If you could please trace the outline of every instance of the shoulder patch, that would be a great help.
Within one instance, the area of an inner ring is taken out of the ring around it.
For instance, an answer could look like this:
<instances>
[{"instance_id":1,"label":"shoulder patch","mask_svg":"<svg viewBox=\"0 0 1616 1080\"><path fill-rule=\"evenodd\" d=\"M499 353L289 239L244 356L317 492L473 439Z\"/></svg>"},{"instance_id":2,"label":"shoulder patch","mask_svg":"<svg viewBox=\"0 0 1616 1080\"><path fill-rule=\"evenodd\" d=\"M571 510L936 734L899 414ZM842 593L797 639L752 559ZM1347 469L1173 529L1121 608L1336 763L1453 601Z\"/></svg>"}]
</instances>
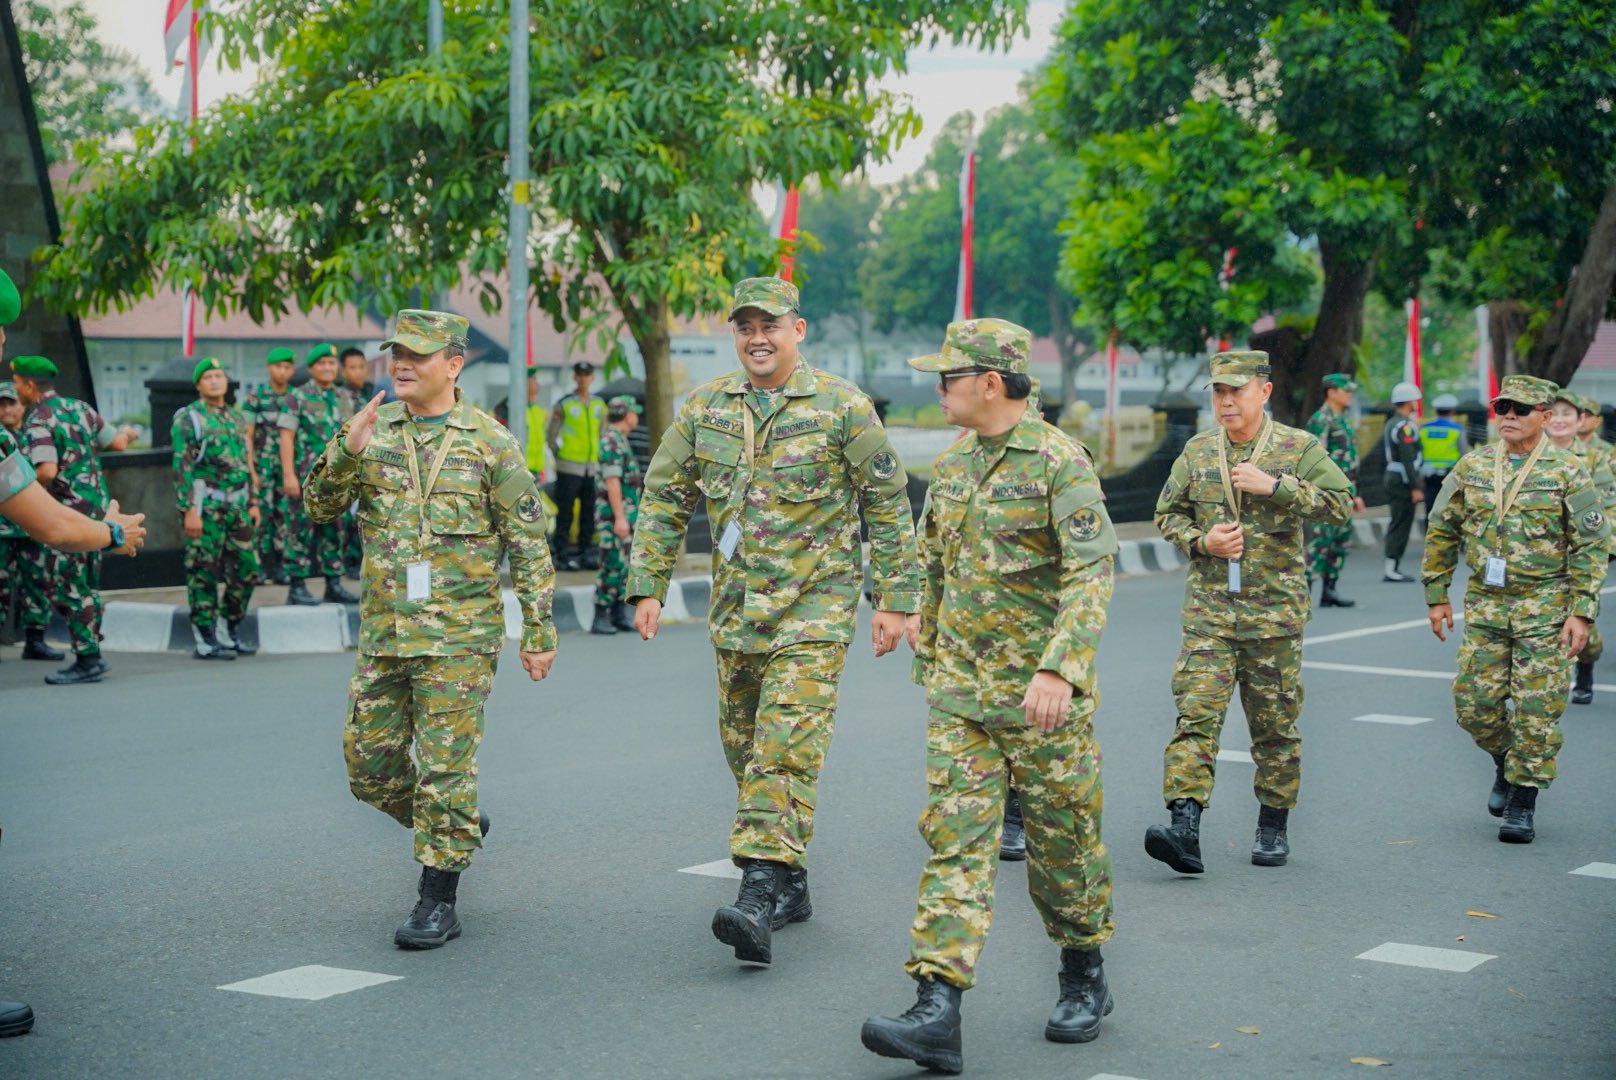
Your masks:
<instances>
[{"instance_id":1,"label":"shoulder patch","mask_svg":"<svg viewBox=\"0 0 1616 1080\"><path fill-rule=\"evenodd\" d=\"M1094 539L1099 536L1102 526L1099 514L1090 506L1081 510L1071 516L1068 521L1068 529L1073 538L1079 542L1086 542Z\"/></svg>"},{"instance_id":2,"label":"shoulder patch","mask_svg":"<svg viewBox=\"0 0 1616 1080\"><path fill-rule=\"evenodd\" d=\"M538 522L543 517L543 509L542 504L537 495L531 492L522 496L516 504L515 511L518 517L525 522L532 523Z\"/></svg>"},{"instance_id":3,"label":"shoulder patch","mask_svg":"<svg viewBox=\"0 0 1616 1080\"><path fill-rule=\"evenodd\" d=\"M870 465L871 472L877 479L884 480L890 479L897 473L898 463L896 457L893 453L887 450L881 450L872 457Z\"/></svg>"}]
</instances>

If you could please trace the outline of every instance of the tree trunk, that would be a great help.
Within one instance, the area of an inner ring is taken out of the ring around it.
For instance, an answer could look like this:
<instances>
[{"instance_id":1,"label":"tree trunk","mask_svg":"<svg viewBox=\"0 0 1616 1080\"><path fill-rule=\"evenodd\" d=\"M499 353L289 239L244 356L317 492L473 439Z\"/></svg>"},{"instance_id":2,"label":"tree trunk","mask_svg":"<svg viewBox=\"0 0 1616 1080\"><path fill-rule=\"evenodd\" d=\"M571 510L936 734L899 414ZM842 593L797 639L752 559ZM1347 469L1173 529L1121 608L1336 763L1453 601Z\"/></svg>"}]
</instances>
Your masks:
<instances>
[{"instance_id":1,"label":"tree trunk","mask_svg":"<svg viewBox=\"0 0 1616 1080\"><path fill-rule=\"evenodd\" d=\"M1515 344L1525 331L1528 314L1525 305L1518 301L1489 302L1489 335L1494 373L1500 382L1508 375L1519 373L1519 357Z\"/></svg>"},{"instance_id":2,"label":"tree trunk","mask_svg":"<svg viewBox=\"0 0 1616 1080\"><path fill-rule=\"evenodd\" d=\"M644 419L650 438L650 444L653 454L660 444L661 437L671 424L673 416L673 390L671 368L671 346L668 328L668 304L660 298L647 302L636 309L619 298L619 306L640 349L645 371L646 413Z\"/></svg>"},{"instance_id":3,"label":"tree trunk","mask_svg":"<svg viewBox=\"0 0 1616 1080\"><path fill-rule=\"evenodd\" d=\"M1070 408L1076 400L1076 375L1078 366L1077 335L1073 326L1070 305L1061 289L1052 285L1046 293L1052 337L1056 345L1060 364L1060 399L1063 411Z\"/></svg>"},{"instance_id":4,"label":"tree trunk","mask_svg":"<svg viewBox=\"0 0 1616 1080\"><path fill-rule=\"evenodd\" d=\"M1282 400L1279 384L1273 397L1275 417L1286 423L1305 422L1323 401L1322 377L1333 373L1354 374L1356 365L1354 351L1362 336L1364 303L1373 278L1376 257L1360 260L1347 257L1335 244L1320 238L1320 252L1324 275L1323 294L1314 328Z\"/></svg>"},{"instance_id":5,"label":"tree trunk","mask_svg":"<svg viewBox=\"0 0 1616 1080\"><path fill-rule=\"evenodd\" d=\"M1535 341L1525 362L1526 371L1566 387L1580 365L1597 332L1616 279L1616 183L1606 189L1588 236L1581 260L1573 272L1564 297Z\"/></svg>"}]
</instances>

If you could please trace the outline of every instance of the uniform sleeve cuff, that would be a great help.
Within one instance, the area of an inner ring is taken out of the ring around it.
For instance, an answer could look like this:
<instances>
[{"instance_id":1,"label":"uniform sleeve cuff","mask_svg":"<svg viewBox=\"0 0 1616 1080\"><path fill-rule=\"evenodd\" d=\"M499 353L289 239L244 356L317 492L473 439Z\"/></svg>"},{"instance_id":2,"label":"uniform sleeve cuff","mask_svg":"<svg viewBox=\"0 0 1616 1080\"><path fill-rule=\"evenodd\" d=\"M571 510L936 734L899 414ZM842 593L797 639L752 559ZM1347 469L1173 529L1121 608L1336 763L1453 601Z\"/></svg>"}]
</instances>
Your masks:
<instances>
[{"instance_id":1,"label":"uniform sleeve cuff","mask_svg":"<svg viewBox=\"0 0 1616 1080\"><path fill-rule=\"evenodd\" d=\"M665 604L667 588L667 583L655 579L643 573L633 573L629 578L625 586L624 594L631 603L645 598L655 599L660 603Z\"/></svg>"},{"instance_id":2,"label":"uniform sleeve cuff","mask_svg":"<svg viewBox=\"0 0 1616 1080\"><path fill-rule=\"evenodd\" d=\"M886 612L895 612L907 615L916 614L920 611L920 596L918 592L900 591L877 593L873 602L876 610Z\"/></svg>"},{"instance_id":3,"label":"uniform sleeve cuff","mask_svg":"<svg viewBox=\"0 0 1616 1080\"><path fill-rule=\"evenodd\" d=\"M1283 507L1287 507L1294 503L1298 494L1297 482L1293 478L1287 475L1279 477L1279 486L1270 498L1273 503Z\"/></svg>"},{"instance_id":4,"label":"uniform sleeve cuff","mask_svg":"<svg viewBox=\"0 0 1616 1080\"><path fill-rule=\"evenodd\" d=\"M1428 584L1425 588L1425 599L1427 606L1434 606L1449 603L1446 586L1434 584Z\"/></svg>"},{"instance_id":5,"label":"uniform sleeve cuff","mask_svg":"<svg viewBox=\"0 0 1616 1080\"><path fill-rule=\"evenodd\" d=\"M1574 600L1572 607L1571 614L1592 621L1596 620L1599 612L1599 598L1582 596Z\"/></svg>"},{"instance_id":6,"label":"uniform sleeve cuff","mask_svg":"<svg viewBox=\"0 0 1616 1080\"><path fill-rule=\"evenodd\" d=\"M538 625L524 625L520 647L523 652L547 652L557 650L557 633L553 623L548 621Z\"/></svg>"}]
</instances>

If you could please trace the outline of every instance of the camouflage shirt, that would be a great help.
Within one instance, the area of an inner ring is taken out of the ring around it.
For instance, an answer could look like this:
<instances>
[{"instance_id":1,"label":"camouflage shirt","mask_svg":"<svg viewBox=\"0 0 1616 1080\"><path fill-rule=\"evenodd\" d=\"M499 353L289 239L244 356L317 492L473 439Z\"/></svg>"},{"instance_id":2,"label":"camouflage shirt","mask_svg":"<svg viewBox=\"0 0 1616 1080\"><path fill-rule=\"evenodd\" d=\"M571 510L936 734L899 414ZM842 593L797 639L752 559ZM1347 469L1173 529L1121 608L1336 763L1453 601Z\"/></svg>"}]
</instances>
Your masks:
<instances>
[{"instance_id":1,"label":"camouflage shirt","mask_svg":"<svg viewBox=\"0 0 1616 1080\"><path fill-rule=\"evenodd\" d=\"M1331 459L1348 479L1350 493L1356 498L1356 484L1359 461L1359 452L1354 431L1344 412L1338 414L1327 404L1320 407L1307 422L1306 430L1320 441Z\"/></svg>"},{"instance_id":2,"label":"camouflage shirt","mask_svg":"<svg viewBox=\"0 0 1616 1080\"><path fill-rule=\"evenodd\" d=\"M0 504L11 499L36 480L32 466L21 453L16 439L9 430L0 426ZM26 537L26 533L21 527L0 516L0 539Z\"/></svg>"},{"instance_id":3,"label":"camouflage shirt","mask_svg":"<svg viewBox=\"0 0 1616 1080\"><path fill-rule=\"evenodd\" d=\"M919 583L906 475L868 398L852 384L799 362L769 418L761 415L745 373L737 371L695 389L665 434L648 472L634 539L627 597L664 599L681 540L698 499L705 497L713 538L713 595L709 618L712 641L720 649L759 653L806 641L851 642L862 581L859 510L868 522L876 609L912 613L918 609ZM753 413L755 444L751 484L744 458L743 409ZM724 559L717 543L732 523L740 532L734 556Z\"/></svg>"},{"instance_id":4,"label":"camouflage shirt","mask_svg":"<svg viewBox=\"0 0 1616 1080\"><path fill-rule=\"evenodd\" d=\"M515 438L490 416L463 400L456 390L457 403L444 423L414 423L400 401L381 406L370 443L358 458L348 453L343 441L347 426L334 437L309 473L304 492L304 507L315 521L335 521L357 499L364 554L359 653L388 656L442 656L500 652L505 636L500 567L502 555L508 554L512 586L522 610L521 650L539 653L557 648L552 609L555 583L542 504ZM414 454L421 483L426 484L441 444L452 432L455 440L427 500L423 536L423 512L407 460ZM423 562L430 564L430 595L408 600L408 565Z\"/></svg>"},{"instance_id":5,"label":"camouflage shirt","mask_svg":"<svg viewBox=\"0 0 1616 1080\"><path fill-rule=\"evenodd\" d=\"M610 534L613 527L614 515L607 497L605 479L615 478L620 480L625 513L631 525L635 520L644 485L644 474L638 458L625 432L609 426L602 433L600 454L601 480L596 486L595 518L598 530L604 534Z\"/></svg>"},{"instance_id":6,"label":"camouflage shirt","mask_svg":"<svg viewBox=\"0 0 1616 1080\"><path fill-rule=\"evenodd\" d=\"M1507 452L1500 441L1467 453L1447 477L1430 513L1422 570L1427 605L1449 603L1448 592L1462 549L1471 574L1466 592L1467 619L1509 627L1537 627L1562 624L1569 614L1594 619L1599 612L1599 592L1605 580L1610 526L1590 476L1573 454L1548 445L1523 483L1502 522L1497 521L1494 475L1498 454ZM1488 557L1504 558L1504 585L1492 588L1484 583ZM1509 455L1505 468L1506 494L1527 458Z\"/></svg>"},{"instance_id":7,"label":"camouflage shirt","mask_svg":"<svg viewBox=\"0 0 1616 1080\"><path fill-rule=\"evenodd\" d=\"M25 419L22 440L26 453L33 465L55 464L59 470L47 489L58 502L90 517L101 518L109 500L96 450L109 446L117 435L88 404L50 391L29 410Z\"/></svg>"},{"instance_id":8,"label":"camouflage shirt","mask_svg":"<svg viewBox=\"0 0 1616 1080\"><path fill-rule=\"evenodd\" d=\"M288 410L280 415L277 422L280 430L291 430L296 433L294 445L294 464L299 477L305 477L349 416L344 407L342 397L335 387L322 391L312 379L289 393Z\"/></svg>"},{"instance_id":9,"label":"camouflage shirt","mask_svg":"<svg viewBox=\"0 0 1616 1080\"><path fill-rule=\"evenodd\" d=\"M915 669L933 707L986 724L1024 726L1022 698L1034 673L1044 669L1074 685L1073 715L1087 718L1096 706L1094 661L1113 587L1113 558L1118 545L1091 462L1080 446L1030 408L995 452L971 432L937 458L920 527L920 548L926 575Z\"/></svg>"},{"instance_id":10,"label":"camouflage shirt","mask_svg":"<svg viewBox=\"0 0 1616 1080\"><path fill-rule=\"evenodd\" d=\"M1274 432L1256 467L1282 480L1274 496L1242 495L1240 522L1244 533L1240 593L1229 591L1229 560L1202 553L1199 543L1214 525L1235 521L1221 481L1218 446L1227 437L1220 427L1192 437L1174 464L1155 508L1155 522L1162 536L1189 556L1183 619L1184 629L1235 640L1256 640L1300 634L1310 614L1310 593L1305 575L1303 521L1340 525L1350 520L1353 508L1350 482L1313 435L1266 419ZM1261 432L1255 439L1229 446L1229 469L1247 460L1262 438Z\"/></svg>"},{"instance_id":11,"label":"camouflage shirt","mask_svg":"<svg viewBox=\"0 0 1616 1080\"><path fill-rule=\"evenodd\" d=\"M279 438L278 433L281 417L291 412L292 387L279 394L266 384L255 388L248 394L242 406L248 424L253 426L253 453L261 491L270 492L280 479Z\"/></svg>"},{"instance_id":12,"label":"camouflage shirt","mask_svg":"<svg viewBox=\"0 0 1616 1080\"><path fill-rule=\"evenodd\" d=\"M250 480L248 468L247 419L240 407L230 405L214 408L199 400L175 413L172 432L173 469L178 510L183 514L198 503L197 494L199 487L218 493L232 494L248 489Z\"/></svg>"}]
</instances>

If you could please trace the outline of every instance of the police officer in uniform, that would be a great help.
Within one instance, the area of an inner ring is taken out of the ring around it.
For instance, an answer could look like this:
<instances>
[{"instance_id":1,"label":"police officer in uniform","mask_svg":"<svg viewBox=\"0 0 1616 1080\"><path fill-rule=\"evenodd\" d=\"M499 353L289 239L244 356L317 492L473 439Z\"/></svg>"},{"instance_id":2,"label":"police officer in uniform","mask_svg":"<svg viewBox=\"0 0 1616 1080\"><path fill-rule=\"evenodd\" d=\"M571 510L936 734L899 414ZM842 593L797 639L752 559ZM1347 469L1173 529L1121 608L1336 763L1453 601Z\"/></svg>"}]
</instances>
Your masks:
<instances>
[{"instance_id":1,"label":"police officer in uniform","mask_svg":"<svg viewBox=\"0 0 1616 1080\"><path fill-rule=\"evenodd\" d=\"M1390 513L1384 551L1385 563L1384 581L1406 583L1418 580L1401 572L1399 563L1405 552L1415 517L1415 506L1425 498L1421 484L1421 459L1419 427L1413 417L1422 395L1420 389L1412 383L1400 382L1393 389L1391 399L1394 410L1382 432L1382 445L1385 461L1384 487Z\"/></svg>"},{"instance_id":2,"label":"police officer in uniform","mask_svg":"<svg viewBox=\"0 0 1616 1080\"><path fill-rule=\"evenodd\" d=\"M1456 464L1470 449L1469 439L1463 423L1457 419L1458 398L1446 393L1437 396L1432 403L1437 416L1420 426L1420 440L1422 461L1421 474L1427 517L1443 482Z\"/></svg>"},{"instance_id":3,"label":"police officer in uniform","mask_svg":"<svg viewBox=\"0 0 1616 1080\"><path fill-rule=\"evenodd\" d=\"M598 570L600 564L594 546L596 483L600 470L600 445L602 433L607 424L605 403L591 395L590 388L596 369L592 363L583 360L572 366L576 390L562 397L553 408L547 428L547 437L554 454L557 504L555 548L558 554L558 569L569 570L585 569ZM574 502L577 506L578 545L569 547L569 539L574 520Z\"/></svg>"}]
</instances>

